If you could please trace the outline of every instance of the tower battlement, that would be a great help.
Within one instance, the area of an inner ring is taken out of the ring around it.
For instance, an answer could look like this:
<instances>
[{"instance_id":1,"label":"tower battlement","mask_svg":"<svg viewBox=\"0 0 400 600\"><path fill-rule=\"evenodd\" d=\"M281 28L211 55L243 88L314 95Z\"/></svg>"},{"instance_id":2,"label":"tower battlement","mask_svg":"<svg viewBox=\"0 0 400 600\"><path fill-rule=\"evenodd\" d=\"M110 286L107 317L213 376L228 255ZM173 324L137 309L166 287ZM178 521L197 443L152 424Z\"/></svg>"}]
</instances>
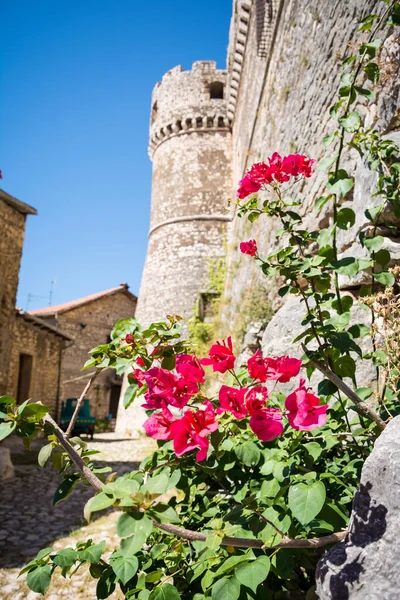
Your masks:
<instances>
[{"instance_id":1,"label":"tower battlement","mask_svg":"<svg viewBox=\"0 0 400 600\"><path fill-rule=\"evenodd\" d=\"M149 153L151 159L158 147L167 139L173 136L219 130L230 130L231 123L227 115L226 85L227 77L227 72L216 68L216 61L197 61L192 64L192 69L185 71L180 65L175 67L164 74L162 81L157 83L153 90L150 126Z\"/></svg>"}]
</instances>

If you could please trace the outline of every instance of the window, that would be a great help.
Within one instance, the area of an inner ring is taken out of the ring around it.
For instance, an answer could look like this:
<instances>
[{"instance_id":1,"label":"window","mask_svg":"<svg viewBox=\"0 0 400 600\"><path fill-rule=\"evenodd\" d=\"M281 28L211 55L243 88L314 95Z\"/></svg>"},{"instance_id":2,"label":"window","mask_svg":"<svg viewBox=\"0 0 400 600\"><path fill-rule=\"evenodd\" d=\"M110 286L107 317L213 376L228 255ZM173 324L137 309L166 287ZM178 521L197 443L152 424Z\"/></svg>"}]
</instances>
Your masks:
<instances>
[{"instance_id":1,"label":"window","mask_svg":"<svg viewBox=\"0 0 400 600\"><path fill-rule=\"evenodd\" d=\"M18 377L17 400L17 404L22 404L25 400L29 399L30 393L32 371L33 361L33 357L30 355L21 353L19 359L19 372Z\"/></svg>"},{"instance_id":2,"label":"window","mask_svg":"<svg viewBox=\"0 0 400 600\"><path fill-rule=\"evenodd\" d=\"M157 102L154 102L154 103L152 107L151 118L151 123L152 125L157 116L158 107Z\"/></svg>"},{"instance_id":3,"label":"window","mask_svg":"<svg viewBox=\"0 0 400 600\"><path fill-rule=\"evenodd\" d=\"M201 293L199 299L199 317L202 322L209 322L213 320L214 314L214 304L219 295L218 293L208 292L206 293Z\"/></svg>"},{"instance_id":4,"label":"window","mask_svg":"<svg viewBox=\"0 0 400 600\"><path fill-rule=\"evenodd\" d=\"M223 99L223 95L224 87L222 82L214 82L210 84L209 89L210 95L210 99Z\"/></svg>"}]
</instances>

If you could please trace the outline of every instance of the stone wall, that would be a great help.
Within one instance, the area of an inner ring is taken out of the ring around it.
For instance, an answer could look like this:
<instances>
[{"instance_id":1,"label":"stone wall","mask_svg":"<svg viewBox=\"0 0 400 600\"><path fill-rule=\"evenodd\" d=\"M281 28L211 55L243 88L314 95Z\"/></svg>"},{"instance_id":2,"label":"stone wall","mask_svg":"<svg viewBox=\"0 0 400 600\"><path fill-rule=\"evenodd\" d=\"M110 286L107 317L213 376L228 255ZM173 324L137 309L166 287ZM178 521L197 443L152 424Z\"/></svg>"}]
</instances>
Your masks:
<instances>
[{"instance_id":1,"label":"stone wall","mask_svg":"<svg viewBox=\"0 0 400 600\"><path fill-rule=\"evenodd\" d=\"M12 333L15 316L15 307L20 263L23 245L26 215L16 210L0 199L0 226L1 230L0 241L0 395L8 392L8 377L12 340Z\"/></svg>"},{"instance_id":2,"label":"stone wall","mask_svg":"<svg viewBox=\"0 0 400 600\"><path fill-rule=\"evenodd\" d=\"M240 72L233 112L233 194L237 182L254 162L267 159L275 150L283 154L300 152L319 160L323 155L322 137L334 130L334 124L330 121L329 108L336 98L341 71L340 65L348 43L353 37L359 21L376 3L369 1L361 3L356 0L325 2L321 0L303 3L298 0L288 0L284 2L268 2L270 9L266 26L269 32L270 48L266 56L261 56L257 34L257 2L252 2L243 36L245 49L240 64ZM246 220L234 219L229 231L228 242L228 275L225 293L223 321L228 332L234 330L240 314L238 310L246 294L266 281L254 262L240 255L238 248L239 240L256 237L263 256L279 248L274 234L279 225L272 219L260 218L253 226ZM392 36L385 41L381 57L385 71L384 83L367 115L367 122L386 132L398 126L399 102L399 42ZM318 216L310 210L313 202L323 190L324 175L318 172L300 187L300 196L307 226L314 228L326 226L330 214L323 210ZM347 154L344 163L353 173L356 169L356 184L354 195L358 197L357 211L361 217L366 207L375 201L371 199L374 177L367 178L366 170L355 155ZM240 13L243 3L238 0L235 4L235 11L231 28L229 56L230 68L234 69ZM278 295L276 282L268 282L270 301L276 310L282 302ZM347 252L357 236L357 227L347 234L352 243L340 238L341 250ZM295 310L299 321L305 311L298 303ZM289 347L284 348L278 339L279 350L288 351ZM269 338L268 351L274 351ZM275 318L279 330L279 311ZM397 254L397 240L392 240ZM359 109L365 113L362 105ZM350 287L343 282L343 287Z\"/></svg>"},{"instance_id":3,"label":"stone wall","mask_svg":"<svg viewBox=\"0 0 400 600\"><path fill-rule=\"evenodd\" d=\"M136 297L119 292L56 315L45 320L55 325L75 341L66 348L63 354L62 369L62 399L64 400L70 397L79 397L92 371L81 371L84 364L88 359L90 350L100 344L106 344L109 340L109 335L116 322L120 319L134 317L136 305ZM106 418L110 412L110 396L112 392L118 399L121 381L111 368L101 373L87 395L90 401L93 415L99 418Z\"/></svg>"},{"instance_id":4,"label":"stone wall","mask_svg":"<svg viewBox=\"0 0 400 600\"><path fill-rule=\"evenodd\" d=\"M20 398L20 402L30 398L35 402L41 402L51 409L52 414L56 415L56 410L58 391L60 355L65 345L64 337L52 332L43 323L43 327L18 312L13 322L12 346L7 393L17 399L21 364L21 355L27 355L32 357L32 365L29 385L25 379L26 397ZM29 373L24 376L29 380Z\"/></svg>"}]
</instances>

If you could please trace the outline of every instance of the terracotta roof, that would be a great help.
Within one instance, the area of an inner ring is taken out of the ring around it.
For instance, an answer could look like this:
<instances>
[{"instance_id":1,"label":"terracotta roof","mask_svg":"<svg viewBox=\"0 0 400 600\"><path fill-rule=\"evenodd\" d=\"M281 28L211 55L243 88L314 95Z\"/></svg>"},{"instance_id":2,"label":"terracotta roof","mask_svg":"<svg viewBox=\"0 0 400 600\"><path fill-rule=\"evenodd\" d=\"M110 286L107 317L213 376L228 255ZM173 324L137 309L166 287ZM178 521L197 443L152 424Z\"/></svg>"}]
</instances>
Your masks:
<instances>
[{"instance_id":1,"label":"terracotta roof","mask_svg":"<svg viewBox=\"0 0 400 600\"><path fill-rule=\"evenodd\" d=\"M28 314L45 317L61 313L67 312L81 306L111 295L122 292L124 293L134 300L138 298L130 292L127 284L123 283L116 287L78 299L58 305L50 306L44 308L28 311Z\"/></svg>"},{"instance_id":2,"label":"terracotta roof","mask_svg":"<svg viewBox=\"0 0 400 600\"><path fill-rule=\"evenodd\" d=\"M26 321L57 336L69 341L74 341L73 338L64 333L55 327L51 326L45 321L41 319L20 310L17 310L17 317L21 317Z\"/></svg>"},{"instance_id":3,"label":"terracotta roof","mask_svg":"<svg viewBox=\"0 0 400 600\"><path fill-rule=\"evenodd\" d=\"M4 191L4 190L0 189L0 199L12 207L19 212L23 214L32 214L37 215L37 210L30 205L26 204Z\"/></svg>"}]
</instances>

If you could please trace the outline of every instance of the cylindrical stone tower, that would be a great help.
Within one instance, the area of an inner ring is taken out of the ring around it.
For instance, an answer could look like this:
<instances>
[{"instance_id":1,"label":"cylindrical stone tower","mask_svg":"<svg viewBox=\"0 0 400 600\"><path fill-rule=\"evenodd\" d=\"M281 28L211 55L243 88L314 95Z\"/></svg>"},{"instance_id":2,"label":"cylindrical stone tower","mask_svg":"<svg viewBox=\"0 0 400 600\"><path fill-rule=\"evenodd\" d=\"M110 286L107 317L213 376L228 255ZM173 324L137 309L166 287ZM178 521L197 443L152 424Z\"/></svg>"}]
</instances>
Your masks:
<instances>
[{"instance_id":1,"label":"cylindrical stone tower","mask_svg":"<svg viewBox=\"0 0 400 600\"><path fill-rule=\"evenodd\" d=\"M166 73L161 82L155 86L152 97L149 153L153 163L151 217L147 255L143 273L136 316L140 322L146 325L155 320L163 319L168 314L178 314L187 319L191 315L199 294L206 282L209 259L224 256L224 231L228 217L228 201L232 192L231 167L231 129L227 114L226 89L226 70L217 70L215 61L200 61L193 64L192 70L186 72L179 65Z\"/></svg>"},{"instance_id":2,"label":"cylindrical stone tower","mask_svg":"<svg viewBox=\"0 0 400 600\"><path fill-rule=\"evenodd\" d=\"M225 228L229 220L228 203L232 193L231 124L227 117L226 87L226 70L217 70L215 61L200 61L193 64L192 70L184 71L180 65L166 73L161 82L155 86L152 97L149 153L153 163L151 214L148 247L135 318L145 326L170 314L178 314L187 320L192 314L201 293L207 293L207 277L210 261L224 256ZM116 429L120 433L139 430L146 416L138 401L125 411L120 400ZM121 392L123 397L127 385L126 378Z\"/></svg>"}]
</instances>

